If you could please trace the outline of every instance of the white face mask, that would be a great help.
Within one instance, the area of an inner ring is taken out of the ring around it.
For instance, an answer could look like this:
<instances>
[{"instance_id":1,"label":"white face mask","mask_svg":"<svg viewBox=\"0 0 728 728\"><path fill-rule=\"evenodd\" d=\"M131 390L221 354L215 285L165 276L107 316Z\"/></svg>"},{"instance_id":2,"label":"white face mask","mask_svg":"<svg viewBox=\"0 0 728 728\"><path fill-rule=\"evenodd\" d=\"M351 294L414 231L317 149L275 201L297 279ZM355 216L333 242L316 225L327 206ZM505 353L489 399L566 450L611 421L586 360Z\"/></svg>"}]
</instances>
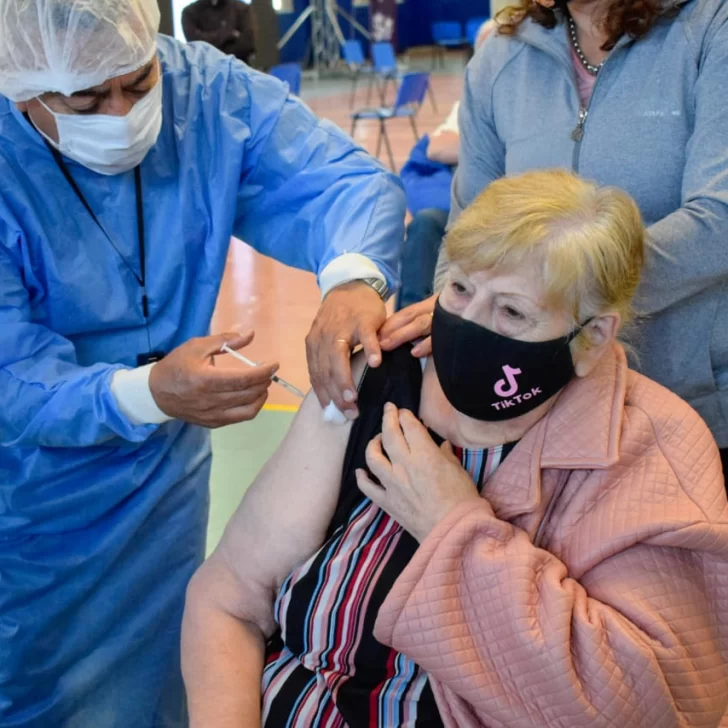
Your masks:
<instances>
[{"instance_id":1,"label":"white face mask","mask_svg":"<svg viewBox=\"0 0 728 728\"><path fill-rule=\"evenodd\" d=\"M85 115L61 114L54 112L39 98L40 102L55 119L59 138L58 144L38 130L63 155L96 172L108 176L121 174L135 168L141 163L158 139L162 124L162 82L160 78L153 89L143 98L135 104L126 116L116 116L96 114Z\"/></svg>"}]
</instances>

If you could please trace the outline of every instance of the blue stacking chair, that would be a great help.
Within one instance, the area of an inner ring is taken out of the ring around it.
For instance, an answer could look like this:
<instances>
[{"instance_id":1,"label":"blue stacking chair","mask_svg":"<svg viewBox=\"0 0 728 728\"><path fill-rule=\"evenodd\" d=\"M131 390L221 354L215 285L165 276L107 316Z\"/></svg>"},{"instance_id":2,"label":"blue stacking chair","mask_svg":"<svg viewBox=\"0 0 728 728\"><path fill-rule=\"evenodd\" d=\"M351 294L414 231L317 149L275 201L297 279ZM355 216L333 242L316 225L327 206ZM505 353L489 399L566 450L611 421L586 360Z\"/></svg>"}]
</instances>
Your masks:
<instances>
[{"instance_id":1,"label":"blue stacking chair","mask_svg":"<svg viewBox=\"0 0 728 728\"><path fill-rule=\"evenodd\" d=\"M371 78L367 98L367 105L371 104L371 94L372 88L375 82L377 83L380 96L380 104L386 105L386 96L389 83L396 83L399 78L399 71L395 51L393 45L389 42L378 42L372 44L371 50L374 74Z\"/></svg>"},{"instance_id":2,"label":"blue stacking chair","mask_svg":"<svg viewBox=\"0 0 728 728\"><path fill-rule=\"evenodd\" d=\"M468 21L466 25L466 39L469 46L474 47L477 37L479 31L482 26L488 19L486 16L481 18L474 18Z\"/></svg>"},{"instance_id":3,"label":"blue stacking chair","mask_svg":"<svg viewBox=\"0 0 728 728\"><path fill-rule=\"evenodd\" d=\"M372 44L371 49L374 74L371 78L367 96L367 106L371 105L371 95L373 84L377 83L381 107L387 106L387 94L390 82L394 85L404 77L399 71L396 55L393 45L389 42L378 42ZM434 111L438 111L436 102L432 88L429 82L427 91Z\"/></svg>"},{"instance_id":4,"label":"blue stacking chair","mask_svg":"<svg viewBox=\"0 0 728 728\"><path fill-rule=\"evenodd\" d=\"M352 74L352 91L350 101L350 108L353 107L356 96L358 81L362 75L368 75L370 78L370 95L372 80L374 77L374 70L371 65L367 64L361 42L354 39L345 42L342 46L342 53L344 61Z\"/></svg>"},{"instance_id":5,"label":"blue stacking chair","mask_svg":"<svg viewBox=\"0 0 728 728\"><path fill-rule=\"evenodd\" d=\"M450 48L460 48L466 44L466 40L463 35L463 30L462 25L458 22L437 22L432 24L432 34L434 43L433 50L433 68L435 67L438 55L440 56L441 64L444 68L445 51Z\"/></svg>"},{"instance_id":6,"label":"blue stacking chair","mask_svg":"<svg viewBox=\"0 0 728 728\"><path fill-rule=\"evenodd\" d=\"M386 125L389 120L397 118L408 118L411 124L416 141L420 139L415 119L424 101L428 91L430 78L429 73L423 72L403 74L394 106L363 109L352 114L352 122L351 135L354 136L357 124L361 120L372 120L379 121L379 134L376 155L379 158L383 141L387 150L391 169L396 172L396 167L387 131Z\"/></svg>"},{"instance_id":7,"label":"blue stacking chair","mask_svg":"<svg viewBox=\"0 0 728 728\"><path fill-rule=\"evenodd\" d=\"M291 93L297 96L300 96L302 73L301 67L296 63L286 63L272 67L269 72L273 76L284 82L288 83Z\"/></svg>"}]
</instances>

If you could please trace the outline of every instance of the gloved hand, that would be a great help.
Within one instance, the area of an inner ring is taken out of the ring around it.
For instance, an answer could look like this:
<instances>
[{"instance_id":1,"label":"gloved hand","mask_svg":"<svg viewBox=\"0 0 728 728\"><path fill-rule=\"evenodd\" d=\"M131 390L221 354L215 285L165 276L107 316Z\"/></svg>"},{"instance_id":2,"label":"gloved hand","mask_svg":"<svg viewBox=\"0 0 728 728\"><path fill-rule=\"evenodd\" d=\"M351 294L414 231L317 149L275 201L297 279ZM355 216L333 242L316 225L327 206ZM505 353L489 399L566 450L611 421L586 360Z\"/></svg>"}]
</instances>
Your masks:
<instances>
[{"instance_id":1,"label":"gloved hand","mask_svg":"<svg viewBox=\"0 0 728 728\"><path fill-rule=\"evenodd\" d=\"M253 419L266 402L272 376L278 369L278 363L263 363L259 367L246 369L229 365L230 356L220 354L221 347L226 343L233 349L238 350L249 345L254 336L252 332L248 334L230 333L193 339L175 349L167 356L152 367L149 380L150 389L157 406L168 416L208 428L215 428ZM219 355L216 364L215 355Z\"/></svg>"}]
</instances>

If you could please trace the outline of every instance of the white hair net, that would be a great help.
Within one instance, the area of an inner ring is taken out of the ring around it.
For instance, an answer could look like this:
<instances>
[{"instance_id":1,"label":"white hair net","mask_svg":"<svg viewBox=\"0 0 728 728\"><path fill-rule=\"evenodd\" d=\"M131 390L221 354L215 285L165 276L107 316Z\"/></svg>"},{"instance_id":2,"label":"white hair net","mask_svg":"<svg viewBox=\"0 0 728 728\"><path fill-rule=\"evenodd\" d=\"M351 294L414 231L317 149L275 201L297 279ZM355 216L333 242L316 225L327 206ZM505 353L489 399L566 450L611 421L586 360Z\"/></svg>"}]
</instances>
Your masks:
<instances>
[{"instance_id":1,"label":"white hair net","mask_svg":"<svg viewBox=\"0 0 728 728\"><path fill-rule=\"evenodd\" d=\"M155 52L160 16L157 0L0 0L0 93L13 101L25 101L50 91L68 95L101 84L111 78L135 71L147 63Z\"/></svg>"}]
</instances>

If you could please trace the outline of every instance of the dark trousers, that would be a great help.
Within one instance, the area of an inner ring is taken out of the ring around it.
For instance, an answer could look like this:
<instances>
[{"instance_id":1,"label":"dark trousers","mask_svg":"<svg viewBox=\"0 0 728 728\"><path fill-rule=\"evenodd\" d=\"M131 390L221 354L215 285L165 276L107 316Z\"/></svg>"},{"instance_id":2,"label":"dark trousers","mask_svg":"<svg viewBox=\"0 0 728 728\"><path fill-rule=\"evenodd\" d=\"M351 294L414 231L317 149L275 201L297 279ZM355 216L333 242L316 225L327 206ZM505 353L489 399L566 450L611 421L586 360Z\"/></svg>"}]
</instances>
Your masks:
<instances>
[{"instance_id":1,"label":"dark trousers","mask_svg":"<svg viewBox=\"0 0 728 728\"><path fill-rule=\"evenodd\" d=\"M720 450L720 454L723 468L724 477L726 481L726 488L728 491L728 448Z\"/></svg>"},{"instance_id":2,"label":"dark trousers","mask_svg":"<svg viewBox=\"0 0 728 728\"><path fill-rule=\"evenodd\" d=\"M401 270L401 287L397 300L397 311L432 296L433 291L433 281L440 248L448 220L448 212L437 209L425 209L416 214L409 225L403 248Z\"/></svg>"}]
</instances>

